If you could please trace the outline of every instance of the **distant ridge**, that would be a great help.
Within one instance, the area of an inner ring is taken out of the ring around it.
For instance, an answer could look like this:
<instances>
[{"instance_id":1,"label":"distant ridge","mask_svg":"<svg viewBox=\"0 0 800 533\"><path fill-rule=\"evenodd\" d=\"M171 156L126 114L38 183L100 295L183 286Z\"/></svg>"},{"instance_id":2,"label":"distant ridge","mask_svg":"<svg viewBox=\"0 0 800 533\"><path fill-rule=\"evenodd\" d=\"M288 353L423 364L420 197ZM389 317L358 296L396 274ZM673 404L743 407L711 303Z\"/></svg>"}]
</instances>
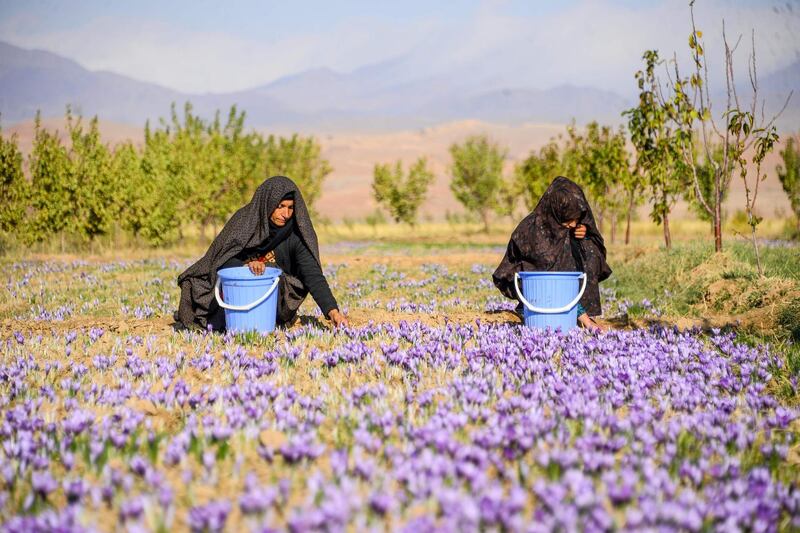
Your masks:
<instances>
[{"instance_id":1,"label":"distant ridge","mask_svg":"<svg viewBox=\"0 0 800 533\"><path fill-rule=\"evenodd\" d=\"M184 95L157 85L138 81L119 75L107 72L91 72L73 61L48 52L25 50L0 42L0 110L4 124L33 118L38 109L44 117L63 115L67 104L86 115L98 114L104 120L142 124L147 117L168 114L170 102L184 100Z\"/></svg>"},{"instance_id":2,"label":"distant ridge","mask_svg":"<svg viewBox=\"0 0 800 533\"><path fill-rule=\"evenodd\" d=\"M46 51L27 50L0 41L0 117L5 125L32 119L38 108L44 116L61 116L67 105L87 116L96 115L105 120L141 126L145 121L166 117L173 102L180 108L188 100L203 117L219 109L224 112L234 104L246 112L249 126L307 131L390 130L425 127L448 121L474 119L497 123L518 124L536 122L567 123L574 119L580 124L593 120L609 123L622 123L620 113L635 103L615 93L594 88L563 85L545 89L530 87L505 87L501 81L474 69L433 76L417 75L404 66L401 58L366 66L349 73L339 73L327 68L319 68L284 77L269 84L242 91L223 93L188 94L109 72L88 70L71 60ZM761 81L762 93L771 102L784 98L789 88L800 87L800 65L799 61ZM796 94L780 125L796 130L800 114L800 94Z\"/></svg>"}]
</instances>

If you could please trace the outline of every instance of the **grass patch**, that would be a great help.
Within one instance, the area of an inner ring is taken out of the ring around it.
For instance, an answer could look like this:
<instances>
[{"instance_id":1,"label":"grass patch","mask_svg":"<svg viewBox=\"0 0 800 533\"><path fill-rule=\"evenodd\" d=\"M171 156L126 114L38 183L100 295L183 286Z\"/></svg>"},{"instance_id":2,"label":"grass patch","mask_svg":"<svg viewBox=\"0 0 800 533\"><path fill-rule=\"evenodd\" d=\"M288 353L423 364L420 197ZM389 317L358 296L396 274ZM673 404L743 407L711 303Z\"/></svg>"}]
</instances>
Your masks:
<instances>
[{"instance_id":1,"label":"grass patch","mask_svg":"<svg viewBox=\"0 0 800 533\"><path fill-rule=\"evenodd\" d=\"M615 272L605 286L613 288L619 297L635 302L650 300L668 316L686 316L701 318L723 315L727 316L758 317L761 330L795 338L800 334L800 264L797 247L764 248L762 256L765 272L764 278L758 277L752 248L746 243L732 243L720 254L715 254L710 243L696 242L676 245L673 249L634 247L627 249L615 249L608 259Z\"/></svg>"}]
</instances>

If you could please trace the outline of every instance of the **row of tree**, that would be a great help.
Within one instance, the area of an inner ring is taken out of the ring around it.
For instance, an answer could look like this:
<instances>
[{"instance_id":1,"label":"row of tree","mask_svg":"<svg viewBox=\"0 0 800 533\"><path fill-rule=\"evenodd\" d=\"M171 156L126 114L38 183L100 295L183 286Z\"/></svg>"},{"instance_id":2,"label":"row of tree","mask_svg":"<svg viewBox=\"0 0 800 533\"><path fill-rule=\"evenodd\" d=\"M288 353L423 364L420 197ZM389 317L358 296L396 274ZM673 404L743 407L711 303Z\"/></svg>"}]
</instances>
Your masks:
<instances>
[{"instance_id":1,"label":"row of tree","mask_svg":"<svg viewBox=\"0 0 800 533\"><path fill-rule=\"evenodd\" d=\"M508 216L513 214L520 202L525 209L532 210L554 177L561 175L570 177L582 186L593 207L599 227L609 227L611 242L615 241L619 224L625 223L625 244L630 241L631 218L637 207L649 200L651 218L664 227L665 245L672 246L668 218L677 199L684 199L698 217L710 223L712 234L717 237L714 212L727 196L731 174L717 186L718 169L723 163L725 155L723 145L714 146L710 153L695 153L690 166L684 162L673 140L633 138L633 144L640 149L633 153L627 149L628 136L625 127L614 128L591 122L582 131L571 124L565 134L555 138L515 165L511 176L503 172L508 150L484 135L474 136L451 146L450 189L467 211L481 219L487 232L492 215ZM401 162L375 165L372 185L374 198L396 221L414 225L434 177L425 158L418 158L406 172ZM800 230L800 148L791 136L780 153L783 163L777 170L778 177L789 199ZM633 136L642 134L642 129L635 121L640 120L640 112L631 112ZM709 209L702 201L710 197L714 209ZM719 185L719 201L713 200Z\"/></svg>"},{"instance_id":2,"label":"row of tree","mask_svg":"<svg viewBox=\"0 0 800 533\"><path fill-rule=\"evenodd\" d=\"M319 144L312 138L264 136L244 130L244 114L232 107L223 125L218 115L210 122L195 116L187 104L181 118L173 108L169 121L162 120L156 129L146 125L143 145L126 142L111 148L101 140L96 117L87 124L67 111L66 138L42 127L37 116L33 148L27 159L28 176L22 171L26 163L14 137L0 137L0 194L5 200L0 208L0 230L16 234L26 244L69 235L87 240L122 229L155 246L174 243L188 224L213 231L247 200L266 175L285 174L296 180L312 210L331 165L321 157ZM624 126L616 129L593 122L580 130L574 125L517 164L510 176L503 174L508 151L484 135L472 137L450 147L451 191L465 209L481 219L487 230L492 216L511 216L519 204L531 211L555 175L573 177L586 191L601 227L608 226L613 243L619 224L625 222L625 243L629 242L631 216L637 206L649 199L652 219L664 226L666 243L669 247L669 214L676 199L685 198L700 217L713 222L714 209L707 210L700 199L711 198L714 206L717 171L726 157L722 145L715 146L710 154L693 152L692 168L684 162L676 139L647 124L656 114L652 91L641 98L640 106L627 112L634 153L628 151L628 134ZM375 165L373 187L375 199L399 222L414 224L434 176L425 158L418 159L406 172L401 163ZM789 138L782 153L783 164L777 171L796 215L800 218L800 159L794 138ZM651 79L656 57L645 54L649 66L639 79ZM721 200L725 199L731 175L720 186Z\"/></svg>"},{"instance_id":3,"label":"row of tree","mask_svg":"<svg viewBox=\"0 0 800 533\"><path fill-rule=\"evenodd\" d=\"M581 130L574 125L567 127L565 134L553 139L515 165L511 176L503 173L508 150L484 135L474 136L451 146L450 187L457 200L470 212L481 219L487 232L492 215L511 216L520 203L527 210L532 210L554 177L561 175L570 177L582 186L590 201L601 228L607 226L614 242L619 223L626 222L625 241L629 242L631 217L636 207L644 202L648 190L656 189L656 195L663 194L661 182L653 180L649 183L641 173L637 173L627 146L627 134L624 127L615 128L592 122ZM419 209L434 178L425 158L420 158L404 173L400 160L393 165L375 165L373 180L374 198L399 222L415 224ZM695 207L699 215L704 215L689 188L688 175L675 173L676 179L670 180L669 203L653 202L652 216L658 223L666 223L674 197L683 194ZM702 186L707 187L709 173L706 165L700 165Z\"/></svg>"},{"instance_id":4,"label":"row of tree","mask_svg":"<svg viewBox=\"0 0 800 533\"><path fill-rule=\"evenodd\" d=\"M289 137L264 136L244 129L245 114L232 107L224 123L218 114L209 122L194 114L187 103L181 117L173 106L169 120L161 120L156 128L146 124L143 144L139 146L129 141L111 147L102 141L96 116L87 124L67 110L65 139L58 132L45 129L37 115L33 148L25 162L16 138L0 135L0 195L5 199L0 210L0 230L15 234L24 244L50 240L55 236L68 236L88 241L119 229L130 233L151 245L158 246L176 242L187 225L198 225L205 235L208 228L214 229L250 199L254 190L266 176L280 174L291 176L300 186L310 206L319 195L324 177L331 172L331 166L321 156L321 147L313 138L296 135Z\"/></svg>"}]
</instances>

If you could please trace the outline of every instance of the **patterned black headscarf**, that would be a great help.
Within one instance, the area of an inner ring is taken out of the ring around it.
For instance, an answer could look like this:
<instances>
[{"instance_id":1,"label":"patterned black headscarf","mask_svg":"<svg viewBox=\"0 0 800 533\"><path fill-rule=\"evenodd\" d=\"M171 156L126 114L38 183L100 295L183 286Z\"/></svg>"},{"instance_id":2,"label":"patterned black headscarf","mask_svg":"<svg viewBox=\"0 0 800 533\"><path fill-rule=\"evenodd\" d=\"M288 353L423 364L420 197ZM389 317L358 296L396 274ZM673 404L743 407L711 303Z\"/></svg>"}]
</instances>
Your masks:
<instances>
[{"instance_id":1,"label":"patterned black headscarf","mask_svg":"<svg viewBox=\"0 0 800 533\"><path fill-rule=\"evenodd\" d=\"M198 325L205 328L209 316L215 312L217 307L213 292L218 269L230 259L236 256L246 249L261 249L265 243L270 241L269 217L285 197L293 195L294 203L293 225L294 231L298 233L320 265L320 260L318 240L305 203L299 190L293 181L283 176L274 176L266 180L257 188L251 201L232 216L211 244L205 255L180 275L176 281L181 289L181 301L176 319L186 325Z\"/></svg>"}]
</instances>

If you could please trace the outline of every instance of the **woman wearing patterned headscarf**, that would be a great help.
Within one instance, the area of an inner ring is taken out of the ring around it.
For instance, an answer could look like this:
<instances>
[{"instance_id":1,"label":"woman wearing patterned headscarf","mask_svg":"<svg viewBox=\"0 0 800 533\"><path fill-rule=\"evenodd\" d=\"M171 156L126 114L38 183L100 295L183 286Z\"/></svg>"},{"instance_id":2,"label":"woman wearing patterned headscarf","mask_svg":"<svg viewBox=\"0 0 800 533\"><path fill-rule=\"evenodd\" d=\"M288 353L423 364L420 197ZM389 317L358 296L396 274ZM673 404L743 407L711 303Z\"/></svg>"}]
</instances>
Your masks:
<instances>
[{"instance_id":1,"label":"woman wearing patterned headscarf","mask_svg":"<svg viewBox=\"0 0 800 533\"><path fill-rule=\"evenodd\" d=\"M299 307L310 292L325 316L337 326L347 324L347 318L341 313L322 272L317 237L301 194L294 182L284 176L274 176L264 181L257 189L250 203L238 210L225 225L204 256L177 278L181 293L179 309L175 314L175 320L186 327L203 328L210 326L218 332L225 329L224 313L213 297L217 271L223 268L247 265L256 276L262 274L267 266L279 267L283 272L280 278L277 317L278 324L290 324L294 322Z\"/></svg>"},{"instance_id":2,"label":"woman wearing patterned headscarf","mask_svg":"<svg viewBox=\"0 0 800 533\"><path fill-rule=\"evenodd\" d=\"M522 220L512 234L505 256L493 275L494 284L507 298L516 299L514 287L516 273L522 271L581 271L587 274L586 289L578 305L578 322L585 327L600 327L591 317L601 315L599 283L609 277L612 271L606 262L606 251L603 239L597 228L591 209L580 186L565 177L557 177L547 189L532 213Z\"/></svg>"}]
</instances>

